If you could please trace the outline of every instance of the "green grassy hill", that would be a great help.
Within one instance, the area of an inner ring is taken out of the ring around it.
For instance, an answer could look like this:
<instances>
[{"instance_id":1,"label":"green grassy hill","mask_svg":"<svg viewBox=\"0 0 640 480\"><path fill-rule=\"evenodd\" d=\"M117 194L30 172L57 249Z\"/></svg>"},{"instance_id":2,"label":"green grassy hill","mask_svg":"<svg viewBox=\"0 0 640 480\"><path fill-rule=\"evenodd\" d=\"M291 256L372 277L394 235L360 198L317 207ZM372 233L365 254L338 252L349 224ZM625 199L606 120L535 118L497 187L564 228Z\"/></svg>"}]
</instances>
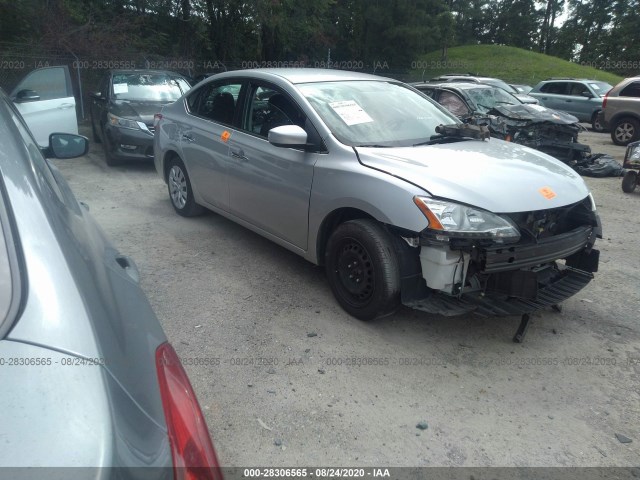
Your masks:
<instances>
[{"instance_id":1,"label":"green grassy hill","mask_svg":"<svg viewBox=\"0 0 640 480\"><path fill-rule=\"evenodd\" d=\"M542 80L552 77L564 77L585 78L602 80L614 85L623 79L614 74L554 57L513 47L496 45L470 45L464 46L449 48L446 62L441 59L441 51L428 53L418 58L412 65L411 78L416 81L423 79L427 80L436 76L448 73L472 73L485 76L501 78L511 83L523 83L533 86Z\"/></svg>"}]
</instances>

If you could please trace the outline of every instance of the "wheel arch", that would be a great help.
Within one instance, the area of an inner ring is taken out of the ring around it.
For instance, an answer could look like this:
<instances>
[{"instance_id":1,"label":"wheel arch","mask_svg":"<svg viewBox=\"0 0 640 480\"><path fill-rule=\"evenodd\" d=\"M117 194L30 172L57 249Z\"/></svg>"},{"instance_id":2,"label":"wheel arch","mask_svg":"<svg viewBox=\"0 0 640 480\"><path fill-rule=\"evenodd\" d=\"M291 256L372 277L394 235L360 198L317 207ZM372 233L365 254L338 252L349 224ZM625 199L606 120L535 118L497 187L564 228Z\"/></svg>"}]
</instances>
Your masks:
<instances>
[{"instance_id":1,"label":"wheel arch","mask_svg":"<svg viewBox=\"0 0 640 480\"><path fill-rule=\"evenodd\" d=\"M608 123L611 128L613 128L615 124L615 123L624 118L631 118L635 120L640 122L640 115L634 112L628 111L624 111L622 112L617 112L611 119Z\"/></svg>"},{"instance_id":2,"label":"wheel arch","mask_svg":"<svg viewBox=\"0 0 640 480\"><path fill-rule=\"evenodd\" d=\"M184 165L184 162L178 153L174 150L168 150L164 155L162 161L162 165L163 179L167 184L168 180L168 167L171 159L177 158L181 160ZM185 167L186 170L186 164Z\"/></svg>"},{"instance_id":3,"label":"wheel arch","mask_svg":"<svg viewBox=\"0 0 640 480\"><path fill-rule=\"evenodd\" d=\"M315 246L317 261L317 265L324 265L324 260L328 239L338 226L347 221L358 219L368 219L373 220L379 223L393 236L397 238L401 236L408 237L417 237L420 233L413 232L381 221L371 214L361 209L352 207L342 207L334 210L327 214L321 223L316 238Z\"/></svg>"}]
</instances>

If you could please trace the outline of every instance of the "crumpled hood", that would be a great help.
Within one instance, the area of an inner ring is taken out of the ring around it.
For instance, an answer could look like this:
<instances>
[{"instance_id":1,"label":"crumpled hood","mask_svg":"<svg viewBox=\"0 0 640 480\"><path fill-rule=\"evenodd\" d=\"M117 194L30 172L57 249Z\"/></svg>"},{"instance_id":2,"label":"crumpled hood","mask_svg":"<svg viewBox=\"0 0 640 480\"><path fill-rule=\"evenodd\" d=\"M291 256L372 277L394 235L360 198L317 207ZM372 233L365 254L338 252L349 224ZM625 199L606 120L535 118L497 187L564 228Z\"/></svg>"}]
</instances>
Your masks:
<instances>
[{"instance_id":1,"label":"crumpled hood","mask_svg":"<svg viewBox=\"0 0 640 480\"><path fill-rule=\"evenodd\" d=\"M541 105L523 104L514 105L500 104L492 108L502 116L512 119L519 120L526 120L534 123L543 122L548 122L565 125L578 123L578 119L574 116L567 113L547 108Z\"/></svg>"},{"instance_id":2,"label":"crumpled hood","mask_svg":"<svg viewBox=\"0 0 640 480\"><path fill-rule=\"evenodd\" d=\"M383 148L357 147L356 150L363 165L394 175L423 188L433 196L456 201L499 213L505 213L547 209L568 205L584 199L590 193L581 177L572 169L550 156L523 146L492 138L487 141L470 140L446 144L413 147Z\"/></svg>"},{"instance_id":3,"label":"crumpled hood","mask_svg":"<svg viewBox=\"0 0 640 480\"><path fill-rule=\"evenodd\" d=\"M136 121L140 121L148 125L152 125L154 116L155 114L160 112L161 108L169 102L138 101L118 100L113 102L110 108L112 114L122 118L130 119Z\"/></svg>"}]
</instances>

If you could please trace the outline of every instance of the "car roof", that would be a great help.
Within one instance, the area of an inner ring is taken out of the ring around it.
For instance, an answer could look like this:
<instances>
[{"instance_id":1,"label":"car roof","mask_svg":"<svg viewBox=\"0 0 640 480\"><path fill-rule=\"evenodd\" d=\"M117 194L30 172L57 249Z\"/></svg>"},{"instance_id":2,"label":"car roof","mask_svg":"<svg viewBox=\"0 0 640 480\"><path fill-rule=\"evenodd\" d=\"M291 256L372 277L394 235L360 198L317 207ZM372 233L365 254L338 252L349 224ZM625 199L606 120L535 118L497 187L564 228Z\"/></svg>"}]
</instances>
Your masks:
<instances>
[{"instance_id":1,"label":"car roof","mask_svg":"<svg viewBox=\"0 0 640 480\"><path fill-rule=\"evenodd\" d=\"M237 70L216 74L216 77L221 78L238 76L245 77L250 77L266 79L270 78L281 78L293 84L339 81L358 80L390 81L397 82L397 80L385 77L357 72L333 69L307 68L267 68L263 69L255 69Z\"/></svg>"},{"instance_id":2,"label":"car roof","mask_svg":"<svg viewBox=\"0 0 640 480\"><path fill-rule=\"evenodd\" d=\"M142 69L119 69L115 70L110 70L110 74L158 74L171 75L183 77L184 75L176 72L164 70Z\"/></svg>"},{"instance_id":3,"label":"car roof","mask_svg":"<svg viewBox=\"0 0 640 480\"><path fill-rule=\"evenodd\" d=\"M462 82L447 82L435 83L417 82L409 84L417 88L417 87L421 86L425 86L433 88L452 89L457 89L462 90L472 89L500 88L495 86L480 83Z\"/></svg>"}]
</instances>

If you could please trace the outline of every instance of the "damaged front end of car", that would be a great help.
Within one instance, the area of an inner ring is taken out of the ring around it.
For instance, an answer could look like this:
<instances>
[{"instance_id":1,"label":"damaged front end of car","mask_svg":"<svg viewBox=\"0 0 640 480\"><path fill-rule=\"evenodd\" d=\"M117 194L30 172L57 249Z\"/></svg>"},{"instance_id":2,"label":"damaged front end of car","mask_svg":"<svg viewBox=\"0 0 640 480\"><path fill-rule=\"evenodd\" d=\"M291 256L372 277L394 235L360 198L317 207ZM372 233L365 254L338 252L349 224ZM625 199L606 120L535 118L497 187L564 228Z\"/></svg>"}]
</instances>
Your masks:
<instances>
[{"instance_id":1,"label":"damaged front end of car","mask_svg":"<svg viewBox=\"0 0 640 480\"><path fill-rule=\"evenodd\" d=\"M423 197L415 197L414 201L429 221L429 225L418 237L405 238L421 268L420 274L405 275L402 280L402 303L412 308L436 314L451 316L472 312L482 316L522 315L559 304L579 291L593 279L593 273L598 270L599 252L593 248L596 238L601 237L601 226L592 197L589 195L581 201L562 207L545 210L514 213L496 214L460 204Z\"/></svg>"},{"instance_id":2,"label":"damaged front end of car","mask_svg":"<svg viewBox=\"0 0 640 480\"><path fill-rule=\"evenodd\" d=\"M475 115L466 119L467 122L476 125L487 125L493 137L517 143L543 152L571 165L589 156L591 150L589 146L578 142L578 135L581 129L577 118L571 115L542 107L538 105L497 105L483 115Z\"/></svg>"}]
</instances>

